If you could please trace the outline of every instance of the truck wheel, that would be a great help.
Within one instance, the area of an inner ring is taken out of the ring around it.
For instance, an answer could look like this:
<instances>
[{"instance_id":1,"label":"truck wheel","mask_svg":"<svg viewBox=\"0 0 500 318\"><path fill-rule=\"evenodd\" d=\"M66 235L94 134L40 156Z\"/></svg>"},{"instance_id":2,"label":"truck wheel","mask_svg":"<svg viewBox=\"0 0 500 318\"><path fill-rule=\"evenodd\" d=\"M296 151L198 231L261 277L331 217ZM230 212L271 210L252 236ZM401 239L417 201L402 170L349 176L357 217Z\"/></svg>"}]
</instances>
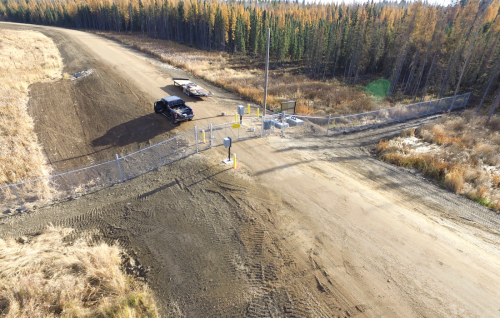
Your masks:
<instances>
[{"instance_id":1,"label":"truck wheel","mask_svg":"<svg viewBox=\"0 0 500 318\"><path fill-rule=\"evenodd\" d=\"M155 113L159 114L162 113L162 108L159 106L157 106L156 103L154 107Z\"/></svg>"},{"instance_id":2,"label":"truck wheel","mask_svg":"<svg viewBox=\"0 0 500 318\"><path fill-rule=\"evenodd\" d=\"M176 121L174 117L171 118L171 122L174 126L176 123Z\"/></svg>"}]
</instances>

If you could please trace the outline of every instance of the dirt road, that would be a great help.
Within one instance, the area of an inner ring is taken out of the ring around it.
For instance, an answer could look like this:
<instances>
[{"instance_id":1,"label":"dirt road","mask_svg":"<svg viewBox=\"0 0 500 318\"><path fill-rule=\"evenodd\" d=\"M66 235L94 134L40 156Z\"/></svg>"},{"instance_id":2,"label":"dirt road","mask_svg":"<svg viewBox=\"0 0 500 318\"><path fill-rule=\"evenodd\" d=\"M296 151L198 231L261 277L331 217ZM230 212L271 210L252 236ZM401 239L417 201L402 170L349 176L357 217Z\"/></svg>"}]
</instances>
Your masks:
<instances>
[{"instance_id":1,"label":"dirt road","mask_svg":"<svg viewBox=\"0 0 500 318\"><path fill-rule=\"evenodd\" d=\"M63 73L71 75L84 70L91 69L95 72L90 76L73 81L68 79L49 83L38 83L30 86L30 92L28 109L35 122L35 129L53 169L53 174L64 172L110 160L117 154L127 154L152 143L164 140L183 131L192 130L195 125L206 127L209 123L227 122L233 120L233 116L222 117L218 116L223 110L234 114L238 104L243 103L240 98L201 80L196 80L203 86L216 93L215 97L203 100L198 98L185 96L180 89L173 85L172 77L194 77L183 71L159 62L155 59L134 49L89 33L59 28L0 22L0 28L29 29L42 32L53 40L59 49L64 61ZM163 97L171 95L181 96L194 110L195 118L192 122L174 126L165 118L153 113L153 102Z\"/></svg>"},{"instance_id":2,"label":"dirt road","mask_svg":"<svg viewBox=\"0 0 500 318\"><path fill-rule=\"evenodd\" d=\"M325 138L283 138L276 136L237 143L233 148L241 162L240 170L229 169L220 163L226 154L224 148L214 148L124 183L75 200L47 206L26 214L1 218L0 235L36 234L49 223L76 228L75 235L87 230L109 242L120 242L141 264L136 273L146 278L153 288L165 314L192 317L248 316L258 317L497 317L500 311L499 236L494 227L484 227L481 218L497 219L491 212L405 171L375 160L370 152L378 140L390 137L414 122L344 136ZM128 50L121 52L118 44L89 35L66 36L77 31L48 29L56 39L59 34L76 47L87 47L93 67L107 70L112 78L121 78L137 96L148 97L165 84L159 81L156 88L136 83L135 73L126 74L105 55L114 54L116 58L138 66L136 72L153 75L157 66L139 53ZM221 104L195 103L195 111L208 118L239 99L223 92L215 92L223 95ZM151 111L128 102L128 123ZM138 147L143 140L124 145L120 143L124 134L110 135L111 152L120 147ZM106 134L113 126L82 140L87 145ZM153 139L177 132L188 125L157 134ZM100 103L94 115L107 107ZM98 92L88 98L99 100ZM85 126L82 135L93 129ZM89 43L98 47L95 53ZM107 91L112 97L114 87Z\"/></svg>"}]
</instances>

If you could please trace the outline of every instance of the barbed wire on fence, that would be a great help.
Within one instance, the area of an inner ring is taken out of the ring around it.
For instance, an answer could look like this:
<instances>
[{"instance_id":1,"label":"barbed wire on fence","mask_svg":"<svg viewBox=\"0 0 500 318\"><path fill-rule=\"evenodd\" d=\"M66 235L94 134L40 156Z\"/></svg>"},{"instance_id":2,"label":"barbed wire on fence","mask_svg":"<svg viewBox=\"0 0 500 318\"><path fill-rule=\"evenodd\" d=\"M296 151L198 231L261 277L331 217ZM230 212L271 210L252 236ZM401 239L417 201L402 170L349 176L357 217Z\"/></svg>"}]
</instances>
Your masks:
<instances>
[{"instance_id":1,"label":"barbed wire on fence","mask_svg":"<svg viewBox=\"0 0 500 318\"><path fill-rule=\"evenodd\" d=\"M470 96L469 92L468 94L457 96L453 105L451 97L438 100L406 105L357 114L334 117L323 117L277 114L246 119L238 121L198 128L161 142L123 156L116 155L114 159L103 163L59 174L33 180L8 185L0 187L0 207L4 210L21 210L29 209L36 205L40 205L59 200L78 197L134 178L191 155L223 144L223 138L230 137L235 141L261 137L286 130L292 134L309 135L327 135L351 131L419 117L453 109L465 107Z\"/></svg>"}]
</instances>

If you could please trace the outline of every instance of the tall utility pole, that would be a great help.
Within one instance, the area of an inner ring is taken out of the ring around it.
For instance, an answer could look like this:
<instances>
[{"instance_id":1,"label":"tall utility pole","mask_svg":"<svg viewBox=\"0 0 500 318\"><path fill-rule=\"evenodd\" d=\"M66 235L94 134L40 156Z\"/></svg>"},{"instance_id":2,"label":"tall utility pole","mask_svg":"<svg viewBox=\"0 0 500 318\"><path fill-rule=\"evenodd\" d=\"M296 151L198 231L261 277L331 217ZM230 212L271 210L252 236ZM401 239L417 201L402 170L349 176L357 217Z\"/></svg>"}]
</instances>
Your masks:
<instances>
[{"instance_id":1,"label":"tall utility pole","mask_svg":"<svg viewBox=\"0 0 500 318\"><path fill-rule=\"evenodd\" d=\"M267 96L268 76L269 62L269 58L270 38L270 28L268 28L267 37L267 43L266 56L265 75L265 79L264 98L264 109L263 116L266 116L266 110Z\"/></svg>"}]
</instances>

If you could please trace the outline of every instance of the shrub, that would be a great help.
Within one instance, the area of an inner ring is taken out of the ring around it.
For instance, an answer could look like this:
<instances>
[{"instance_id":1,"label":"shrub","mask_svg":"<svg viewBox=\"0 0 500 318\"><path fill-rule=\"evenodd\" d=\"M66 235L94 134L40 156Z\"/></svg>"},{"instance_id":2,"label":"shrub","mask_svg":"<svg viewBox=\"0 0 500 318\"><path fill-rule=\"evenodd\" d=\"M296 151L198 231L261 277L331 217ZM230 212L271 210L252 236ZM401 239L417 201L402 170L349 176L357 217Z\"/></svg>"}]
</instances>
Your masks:
<instances>
[{"instance_id":1,"label":"shrub","mask_svg":"<svg viewBox=\"0 0 500 318\"><path fill-rule=\"evenodd\" d=\"M448 172L447 171L444 181L445 188L446 187L451 190L458 194L459 193L461 193L464 186L464 180L463 176L464 170L460 168L456 168Z\"/></svg>"},{"instance_id":2,"label":"shrub","mask_svg":"<svg viewBox=\"0 0 500 318\"><path fill-rule=\"evenodd\" d=\"M486 195L487 189L486 187L480 187L478 190L470 192L468 195L469 198L475 201L480 204L485 206L489 208L493 208L494 206L488 199Z\"/></svg>"},{"instance_id":3,"label":"shrub","mask_svg":"<svg viewBox=\"0 0 500 318\"><path fill-rule=\"evenodd\" d=\"M377 148L377 154L384 160L405 167L417 168L425 175L432 178L449 189L457 193L465 193L472 199L488 207L500 210L500 174L484 166L498 167L500 163L500 132L495 130L499 128L500 118L495 116L495 121L487 123L485 116L476 116L473 111L467 110L461 115L444 115L432 123L421 126L414 133L425 142L436 145L432 147L424 147L424 153L418 153L406 146L405 142L399 139L412 136L412 130L407 130L402 132L400 137L393 140L380 142Z\"/></svg>"},{"instance_id":4,"label":"shrub","mask_svg":"<svg viewBox=\"0 0 500 318\"><path fill-rule=\"evenodd\" d=\"M494 173L492 178L493 186L496 187L500 187L500 175L498 173Z\"/></svg>"},{"instance_id":5,"label":"shrub","mask_svg":"<svg viewBox=\"0 0 500 318\"><path fill-rule=\"evenodd\" d=\"M157 317L157 309L151 292L145 285L126 275L120 270L121 260L121 250L116 246L110 246L103 243L95 244L88 239L83 238L71 244L63 242L72 229L50 227L34 238L29 243L27 237L17 241L12 239L0 240L0 300L3 300L5 309L4 313L5 317L52 317L56 316L77 317Z\"/></svg>"},{"instance_id":6,"label":"shrub","mask_svg":"<svg viewBox=\"0 0 500 318\"><path fill-rule=\"evenodd\" d=\"M413 128L409 128L411 129L407 129L403 131L400 135L402 136L400 137L414 137L415 135L415 129Z\"/></svg>"}]
</instances>

